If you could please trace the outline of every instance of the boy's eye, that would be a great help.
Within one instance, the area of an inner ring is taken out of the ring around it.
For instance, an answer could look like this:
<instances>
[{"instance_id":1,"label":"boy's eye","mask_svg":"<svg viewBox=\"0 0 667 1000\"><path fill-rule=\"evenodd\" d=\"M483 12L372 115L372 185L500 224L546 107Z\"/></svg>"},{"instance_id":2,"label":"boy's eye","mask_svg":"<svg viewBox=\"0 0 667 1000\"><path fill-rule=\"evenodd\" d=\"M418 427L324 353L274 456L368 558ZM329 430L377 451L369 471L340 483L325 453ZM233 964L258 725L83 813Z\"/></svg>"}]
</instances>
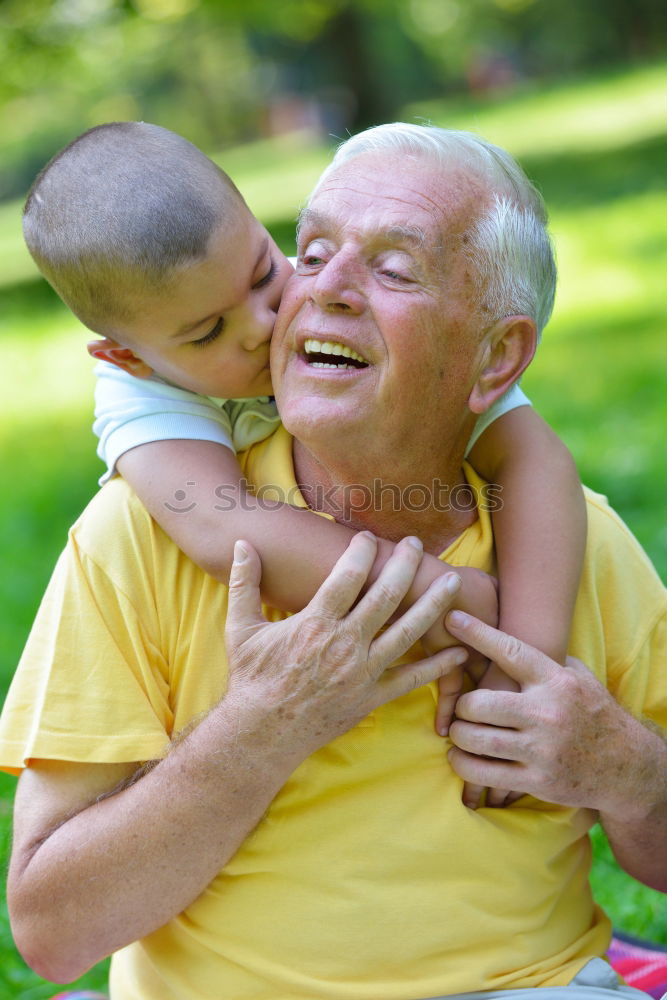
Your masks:
<instances>
[{"instance_id":1,"label":"boy's eye","mask_svg":"<svg viewBox=\"0 0 667 1000\"><path fill-rule=\"evenodd\" d=\"M277 272L277 266L275 261L271 260L269 269L265 275L257 282L253 285L253 289L258 289L270 284L275 277Z\"/></svg>"},{"instance_id":2,"label":"boy's eye","mask_svg":"<svg viewBox=\"0 0 667 1000\"><path fill-rule=\"evenodd\" d=\"M224 318L220 317L213 328L209 332L199 339L191 342L193 346L199 347L203 347L216 340L222 332L224 328Z\"/></svg>"}]
</instances>

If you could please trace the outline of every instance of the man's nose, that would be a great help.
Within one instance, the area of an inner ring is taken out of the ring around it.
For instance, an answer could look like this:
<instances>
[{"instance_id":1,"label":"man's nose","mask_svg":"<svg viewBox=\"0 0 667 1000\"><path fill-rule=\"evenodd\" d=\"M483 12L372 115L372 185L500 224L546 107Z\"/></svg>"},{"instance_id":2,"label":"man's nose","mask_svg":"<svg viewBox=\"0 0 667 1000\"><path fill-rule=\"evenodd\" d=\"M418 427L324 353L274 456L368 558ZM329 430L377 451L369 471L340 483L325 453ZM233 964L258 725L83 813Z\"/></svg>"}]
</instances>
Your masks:
<instances>
[{"instance_id":1,"label":"man's nose","mask_svg":"<svg viewBox=\"0 0 667 1000\"><path fill-rule=\"evenodd\" d=\"M362 270L360 264L352 257L339 252L326 262L315 278L311 291L312 300L322 309L358 313L365 308L365 297L362 290Z\"/></svg>"}]
</instances>

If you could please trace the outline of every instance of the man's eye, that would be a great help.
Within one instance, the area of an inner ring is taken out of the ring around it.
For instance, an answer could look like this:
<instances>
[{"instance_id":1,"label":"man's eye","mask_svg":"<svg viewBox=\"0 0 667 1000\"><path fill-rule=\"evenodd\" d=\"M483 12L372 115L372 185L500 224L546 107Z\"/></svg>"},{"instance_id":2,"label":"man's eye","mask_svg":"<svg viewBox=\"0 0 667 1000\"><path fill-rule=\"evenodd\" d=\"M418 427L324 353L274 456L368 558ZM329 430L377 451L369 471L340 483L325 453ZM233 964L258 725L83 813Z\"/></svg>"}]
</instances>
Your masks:
<instances>
[{"instance_id":1,"label":"man's eye","mask_svg":"<svg viewBox=\"0 0 667 1000\"><path fill-rule=\"evenodd\" d=\"M301 264L306 267L317 267L323 264L323 258L312 253L304 253L300 260Z\"/></svg>"},{"instance_id":2,"label":"man's eye","mask_svg":"<svg viewBox=\"0 0 667 1000\"><path fill-rule=\"evenodd\" d=\"M193 346L201 348L206 346L216 340L221 334L224 328L224 321L223 317L220 317L213 328L205 335L199 339L191 342Z\"/></svg>"},{"instance_id":3,"label":"man's eye","mask_svg":"<svg viewBox=\"0 0 667 1000\"><path fill-rule=\"evenodd\" d=\"M259 289L266 286L272 282L276 275L278 270L275 261L271 260L269 269L265 275L257 282L253 285L253 289Z\"/></svg>"},{"instance_id":4,"label":"man's eye","mask_svg":"<svg viewBox=\"0 0 667 1000\"><path fill-rule=\"evenodd\" d=\"M302 242L303 249L298 256L298 265L305 268L317 268L323 266L332 255L332 251L330 247L324 245L320 239L310 239Z\"/></svg>"},{"instance_id":5,"label":"man's eye","mask_svg":"<svg viewBox=\"0 0 667 1000\"><path fill-rule=\"evenodd\" d=\"M395 271L391 269L383 269L381 273L388 278L393 281L405 283L409 282L410 278L406 274Z\"/></svg>"}]
</instances>

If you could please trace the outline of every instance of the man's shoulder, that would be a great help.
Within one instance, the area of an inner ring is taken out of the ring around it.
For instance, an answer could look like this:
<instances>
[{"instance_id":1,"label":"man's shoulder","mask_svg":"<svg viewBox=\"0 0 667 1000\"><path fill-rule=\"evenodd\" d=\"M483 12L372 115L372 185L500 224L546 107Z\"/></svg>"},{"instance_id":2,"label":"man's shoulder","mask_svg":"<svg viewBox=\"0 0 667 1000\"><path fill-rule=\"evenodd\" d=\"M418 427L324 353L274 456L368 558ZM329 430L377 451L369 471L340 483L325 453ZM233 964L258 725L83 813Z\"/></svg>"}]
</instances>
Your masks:
<instances>
[{"instance_id":1,"label":"man's shoulder","mask_svg":"<svg viewBox=\"0 0 667 1000\"><path fill-rule=\"evenodd\" d=\"M629 578L646 578L667 596L667 592L649 557L628 526L610 504L607 497L588 488L584 488L587 506L588 524L587 561L592 560L617 564L627 573Z\"/></svg>"},{"instance_id":2,"label":"man's shoulder","mask_svg":"<svg viewBox=\"0 0 667 1000\"><path fill-rule=\"evenodd\" d=\"M664 630L667 619L667 590L647 555L628 527L604 497L586 489L588 516L588 534L586 552L573 624L571 653L584 661L614 690L621 682L619 678L634 676L637 671L659 669L664 656ZM629 705L633 701L626 691L624 698Z\"/></svg>"},{"instance_id":3,"label":"man's shoulder","mask_svg":"<svg viewBox=\"0 0 667 1000\"><path fill-rule=\"evenodd\" d=\"M121 476L115 475L102 488L95 493L70 530L79 536L96 535L106 522L111 526L120 523L146 526L146 521L151 521L150 516L134 491ZM103 534L108 536L109 531L102 531Z\"/></svg>"},{"instance_id":4,"label":"man's shoulder","mask_svg":"<svg viewBox=\"0 0 667 1000\"><path fill-rule=\"evenodd\" d=\"M145 571L158 560L174 559L183 554L152 518L133 490L122 477L116 476L104 485L93 497L70 530L68 545L76 550L80 557L91 560L109 576L116 579Z\"/></svg>"}]
</instances>

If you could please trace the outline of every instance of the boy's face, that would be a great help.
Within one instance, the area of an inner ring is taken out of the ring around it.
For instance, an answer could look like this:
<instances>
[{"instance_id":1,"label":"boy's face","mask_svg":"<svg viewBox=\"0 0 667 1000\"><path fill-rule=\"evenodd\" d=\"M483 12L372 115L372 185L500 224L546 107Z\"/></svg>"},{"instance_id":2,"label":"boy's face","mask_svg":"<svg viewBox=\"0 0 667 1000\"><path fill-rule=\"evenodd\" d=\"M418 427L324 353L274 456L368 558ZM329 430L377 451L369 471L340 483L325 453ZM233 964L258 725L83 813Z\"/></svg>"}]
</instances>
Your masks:
<instances>
[{"instance_id":1,"label":"boy's face","mask_svg":"<svg viewBox=\"0 0 667 1000\"><path fill-rule=\"evenodd\" d=\"M202 395L229 398L253 397L270 394L269 347L277 310L285 283L292 272L292 267L261 224L240 200L223 225L211 238L205 258L177 270L163 291L143 296L131 321L113 324L103 331L108 337L88 345L89 352L95 357L109 361L139 377L147 377L154 372L171 382Z\"/></svg>"}]
</instances>

